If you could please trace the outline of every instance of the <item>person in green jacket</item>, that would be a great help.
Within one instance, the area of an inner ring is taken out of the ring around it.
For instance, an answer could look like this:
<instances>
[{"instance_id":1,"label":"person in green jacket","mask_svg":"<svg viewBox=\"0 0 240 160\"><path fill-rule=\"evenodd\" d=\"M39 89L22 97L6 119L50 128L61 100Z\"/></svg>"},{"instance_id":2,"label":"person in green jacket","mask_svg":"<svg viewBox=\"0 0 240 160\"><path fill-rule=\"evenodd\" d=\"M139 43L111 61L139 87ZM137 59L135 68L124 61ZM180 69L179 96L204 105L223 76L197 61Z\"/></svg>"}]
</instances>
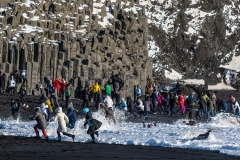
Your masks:
<instances>
[{"instance_id":1,"label":"person in green jacket","mask_svg":"<svg viewBox=\"0 0 240 160\"><path fill-rule=\"evenodd\" d=\"M111 95L111 87L108 82L105 84L105 91L107 95Z\"/></svg>"}]
</instances>

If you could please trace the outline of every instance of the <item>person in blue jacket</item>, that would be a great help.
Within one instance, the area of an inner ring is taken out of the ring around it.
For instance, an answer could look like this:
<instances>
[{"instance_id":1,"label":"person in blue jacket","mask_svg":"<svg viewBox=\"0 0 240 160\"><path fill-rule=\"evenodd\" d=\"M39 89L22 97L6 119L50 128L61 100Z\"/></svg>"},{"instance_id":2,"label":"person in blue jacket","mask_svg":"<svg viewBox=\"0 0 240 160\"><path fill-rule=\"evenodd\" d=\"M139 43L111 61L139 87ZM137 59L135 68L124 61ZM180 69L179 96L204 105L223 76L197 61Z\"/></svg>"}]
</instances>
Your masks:
<instances>
[{"instance_id":1,"label":"person in blue jacket","mask_svg":"<svg viewBox=\"0 0 240 160\"><path fill-rule=\"evenodd\" d=\"M87 135L88 134L90 135L92 139L92 143L95 143L94 139L95 140L94 134L95 136L96 134L98 138L99 135L97 130L101 127L102 123L99 121L95 119L93 119L92 114L89 110L89 108L83 108L83 114L85 115L84 128L88 128L85 126L88 125L89 127L87 131Z\"/></svg>"},{"instance_id":2,"label":"person in blue jacket","mask_svg":"<svg viewBox=\"0 0 240 160\"><path fill-rule=\"evenodd\" d=\"M68 105L68 107L67 114L66 114L69 120L69 124L67 126L68 128L73 129L75 126L75 124L77 120L76 112L73 106L73 104L71 101Z\"/></svg>"}]
</instances>

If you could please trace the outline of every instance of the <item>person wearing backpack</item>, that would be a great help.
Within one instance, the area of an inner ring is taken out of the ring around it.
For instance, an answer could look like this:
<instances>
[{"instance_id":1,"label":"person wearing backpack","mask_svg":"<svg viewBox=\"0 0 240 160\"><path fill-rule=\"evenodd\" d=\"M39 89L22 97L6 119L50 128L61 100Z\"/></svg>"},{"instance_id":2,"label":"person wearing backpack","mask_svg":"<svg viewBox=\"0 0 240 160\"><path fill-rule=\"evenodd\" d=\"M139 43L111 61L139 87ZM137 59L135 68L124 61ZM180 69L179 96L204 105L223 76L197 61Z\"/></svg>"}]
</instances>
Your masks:
<instances>
[{"instance_id":1,"label":"person wearing backpack","mask_svg":"<svg viewBox=\"0 0 240 160\"><path fill-rule=\"evenodd\" d=\"M17 119L20 112L21 104L19 100L17 98L16 101L13 97L11 100L11 107L12 115L15 120Z\"/></svg>"},{"instance_id":2,"label":"person wearing backpack","mask_svg":"<svg viewBox=\"0 0 240 160\"><path fill-rule=\"evenodd\" d=\"M69 99L71 94L70 93L70 89L68 84L65 89L65 95L66 105L66 109L68 107Z\"/></svg>"}]
</instances>

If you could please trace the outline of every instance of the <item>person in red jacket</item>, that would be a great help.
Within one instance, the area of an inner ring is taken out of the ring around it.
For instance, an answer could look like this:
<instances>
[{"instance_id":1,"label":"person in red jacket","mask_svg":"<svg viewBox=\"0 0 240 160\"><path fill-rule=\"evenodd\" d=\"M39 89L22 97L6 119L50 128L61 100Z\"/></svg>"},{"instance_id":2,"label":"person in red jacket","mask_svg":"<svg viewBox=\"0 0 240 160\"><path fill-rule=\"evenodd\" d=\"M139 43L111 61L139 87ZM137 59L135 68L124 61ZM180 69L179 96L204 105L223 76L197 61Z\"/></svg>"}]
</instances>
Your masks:
<instances>
[{"instance_id":1,"label":"person in red jacket","mask_svg":"<svg viewBox=\"0 0 240 160\"><path fill-rule=\"evenodd\" d=\"M66 80L63 78L62 77L60 85L61 87L62 99L64 99L64 95L66 88L68 84Z\"/></svg>"},{"instance_id":2,"label":"person in red jacket","mask_svg":"<svg viewBox=\"0 0 240 160\"><path fill-rule=\"evenodd\" d=\"M58 94L59 96L61 87L60 82L60 78L57 78L53 83L53 84L57 91L57 96Z\"/></svg>"}]
</instances>

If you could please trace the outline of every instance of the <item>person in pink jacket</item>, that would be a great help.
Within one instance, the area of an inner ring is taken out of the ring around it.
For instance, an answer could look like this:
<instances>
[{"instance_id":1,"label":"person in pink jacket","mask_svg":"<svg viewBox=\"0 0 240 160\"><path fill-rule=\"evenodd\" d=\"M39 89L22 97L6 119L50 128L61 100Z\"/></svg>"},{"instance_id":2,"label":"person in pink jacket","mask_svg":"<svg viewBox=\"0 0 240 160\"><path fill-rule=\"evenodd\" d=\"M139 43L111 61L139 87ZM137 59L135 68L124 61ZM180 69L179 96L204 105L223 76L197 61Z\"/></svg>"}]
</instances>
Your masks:
<instances>
[{"instance_id":1,"label":"person in pink jacket","mask_svg":"<svg viewBox=\"0 0 240 160\"><path fill-rule=\"evenodd\" d=\"M184 114L186 109L184 104L185 102L185 100L183 94L181 93L178 98L178 103L180 107L182 114Z\"/></svg>"},{"instance_id":2,"label":"person in pink jacket","mask_svg":"<svg viewBox=\"0 0 240 160\"><path fill-rule=\"evenodd\" d=\"M164 106L162 105L162 101L164 97L163 97L161 93L158 93L157 101L158 103L158 109L160 113L166 114L165 109L164 111Z\"/></svg>"}]
</instances>

